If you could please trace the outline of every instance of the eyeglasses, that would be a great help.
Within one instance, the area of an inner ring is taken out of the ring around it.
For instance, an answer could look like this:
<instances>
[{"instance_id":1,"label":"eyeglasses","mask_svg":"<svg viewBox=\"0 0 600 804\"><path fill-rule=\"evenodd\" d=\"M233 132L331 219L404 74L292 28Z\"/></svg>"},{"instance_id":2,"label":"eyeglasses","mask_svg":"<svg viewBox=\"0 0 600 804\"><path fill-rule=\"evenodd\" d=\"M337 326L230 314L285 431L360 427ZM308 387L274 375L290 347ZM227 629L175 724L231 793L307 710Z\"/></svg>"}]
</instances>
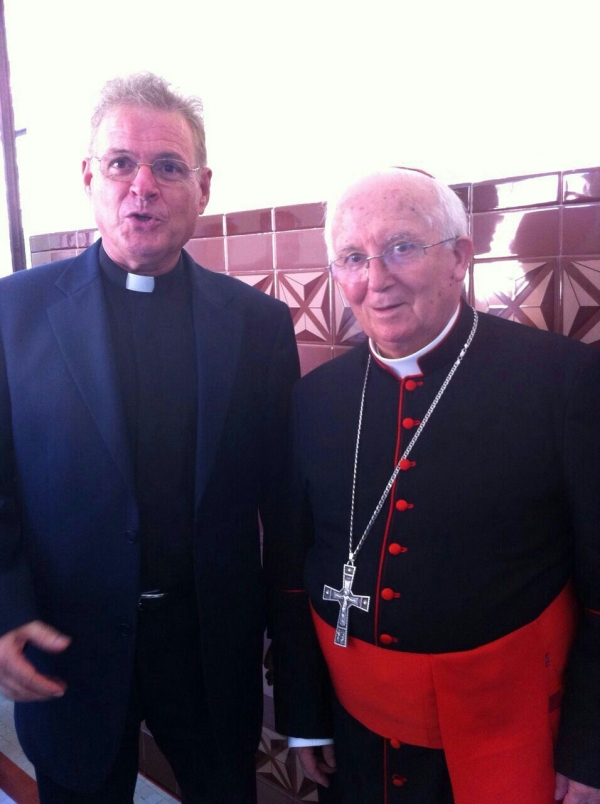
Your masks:
<instances>
[{"instance_id":1,"label":"eyeglasses","mask_svg":"<svg viewBox=\"0 0 600 804\"><path fill-rule=\"evenodd\" d=\"M353 252L332 261L328 266L334 278L342 282L353 283L363 281L368 277L369 264L371 260L380 258L386 267L392 272L420 259L425 255L426 250L435 246L456 240L458 236L447 238L432 244L424 245L412 242L402 241L393 242L386 247L381 254L369 256L359 252Z\"/></svg>"},{"instance_id":2,"label":"eyeglasses","mask_svg":"<svg viewBox=\"0 0 600 804\"><path fill-rule=\"evenodd\" d=\"M190 179L191 175L201 169L200 167L190 167L181 160L169 158L160 158L151 163L138 162L131 157L122 155L116 156L107 154L101 157L94 156L91 158L98 161L102 175L111 180L125 182L133 182L141 166L148 166L157 182L164 184L170 184L176 182L184 182Z\"/></svg>"}]
</instances>

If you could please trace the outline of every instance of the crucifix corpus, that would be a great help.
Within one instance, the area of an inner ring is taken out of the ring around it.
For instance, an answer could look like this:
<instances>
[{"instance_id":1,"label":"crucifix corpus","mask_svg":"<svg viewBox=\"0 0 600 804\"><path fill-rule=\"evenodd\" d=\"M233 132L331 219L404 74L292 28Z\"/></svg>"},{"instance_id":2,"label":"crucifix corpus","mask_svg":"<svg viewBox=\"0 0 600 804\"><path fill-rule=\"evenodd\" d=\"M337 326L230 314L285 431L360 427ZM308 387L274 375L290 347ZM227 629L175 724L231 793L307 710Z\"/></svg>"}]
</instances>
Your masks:
<instances>
[{"instance_id":1,"label":"crucifix corpus","mask_svg":"<svg viewBox=\"0 0 600 804\"><path fill-rule=\"evenodd\" d=\"M340 607L335 634L334 643L342 647L347 647L348 629L348 622L350 607L356 607L367 612L370 604L370 596L363 596L354 594L352 590L352 585L356 569L355 564L344 564L343 577L343 585L341 589L337 590L332 587L325 585L323 592L323 599L338 602Z\"/></svg>"}]
</instances>

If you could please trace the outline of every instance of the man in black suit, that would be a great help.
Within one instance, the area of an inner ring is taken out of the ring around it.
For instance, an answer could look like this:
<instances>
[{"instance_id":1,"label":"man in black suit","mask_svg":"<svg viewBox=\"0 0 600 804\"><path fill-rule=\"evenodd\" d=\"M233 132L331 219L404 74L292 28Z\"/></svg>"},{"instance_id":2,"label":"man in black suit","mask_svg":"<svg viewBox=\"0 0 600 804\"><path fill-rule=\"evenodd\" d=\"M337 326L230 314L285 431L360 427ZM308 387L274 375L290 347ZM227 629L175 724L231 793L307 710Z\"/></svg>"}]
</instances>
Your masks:
<instances>
[{"instance_id":1,"label":"man in black suit","mask_svg":"<svg viewBox=\"0 0 600 804\"><path fill-rule=\"evenodd\" d=\"M283 304L235 280L200 268L183 249L209 199L211 172L206 163L201 102L178 95L159 77L141 74L107 83L93 119L89 156L83 162L84 181L102 239L76 258L18 273L0 282L0 688L17 702L15 714L19 738L36 771L42 804L123 804L131 801L136 779L139 724L144 719L173 768L186 802L254 804L255 798L254 755L260 735L262 703L261 654L267 608L257 514L263 521L266 563L271 542L282 529L288 397L299 368L290 314Z\"/></svg>"},{"instance_id":2,"label":"man in black suit","mask_svg":"<svg viewBox=\"0 0 600 804\"><path fill-rule=\"evenodd\" d=\"M600 797L600 354L589 346L474 311L460 297L473 249L463 207L449 187L418 171L396 169L363 178L348 188L328 210L326 229L333 273L369 340L310 374L298 384L294 414L298 491L304 510L301 523L281 546L275 674L278 730L293 736L308 774L324 785L331 781L333 798L346 804L549 804L557 798L568 804L598 804Z\"/></svg>"}]
</instances>

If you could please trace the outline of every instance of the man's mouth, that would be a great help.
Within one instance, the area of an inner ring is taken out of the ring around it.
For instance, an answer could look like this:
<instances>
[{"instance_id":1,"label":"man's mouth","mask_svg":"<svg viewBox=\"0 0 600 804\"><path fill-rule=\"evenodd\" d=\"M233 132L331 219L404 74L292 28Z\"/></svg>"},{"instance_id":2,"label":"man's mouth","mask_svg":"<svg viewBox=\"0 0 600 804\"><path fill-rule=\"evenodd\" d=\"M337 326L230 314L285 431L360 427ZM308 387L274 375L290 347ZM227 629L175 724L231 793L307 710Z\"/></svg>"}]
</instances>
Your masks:
<instances>
[{"instance_id":1,"label":"man's mouth","mask_svg":"<svg viewBox=\"0 0 600 804\"><path fill-rule=\"evenodd\" d=\"M127 216L141 222L145 222L151 220L155 220L154 216L148 214L140 213L131 213Z\"/></svg>"}]
</instances>

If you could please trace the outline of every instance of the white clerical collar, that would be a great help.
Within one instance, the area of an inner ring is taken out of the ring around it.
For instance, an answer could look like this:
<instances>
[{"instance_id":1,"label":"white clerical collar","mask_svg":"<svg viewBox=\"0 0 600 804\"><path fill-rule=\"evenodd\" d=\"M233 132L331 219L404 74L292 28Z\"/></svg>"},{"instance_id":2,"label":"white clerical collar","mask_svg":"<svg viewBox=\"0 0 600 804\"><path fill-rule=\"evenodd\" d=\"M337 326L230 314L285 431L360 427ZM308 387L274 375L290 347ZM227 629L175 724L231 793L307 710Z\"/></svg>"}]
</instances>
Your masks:
<instances>
[{"instance_id":1,"label":"white clerical collar","mask_svg":"<svg viewBox=\"0 0 600 804\"><path fill-rule=\"evenodd\" d=\"M371 351L378 361L385 366L398 377L401 378L408 376L420 375L422 372L418 362L419 359L432 350L443 340L454 325L457 319L460 308L460 303L446 326L438 336L431 342L413 354L399 358L386 358L381 355L374 341L369 338L369 343Z\"/></svg>"},{"instance_id":2,"label":"white clerical collar","mask_svg":"<svg viewBox=\"0 0 600 804\"><path fill-rule=\"evenodd\" d=\"M126 279L126 288L134 291L150 293L154 291L155 279L151 276L141 275L128 272Z\"/></svg>"}]
</instances>

